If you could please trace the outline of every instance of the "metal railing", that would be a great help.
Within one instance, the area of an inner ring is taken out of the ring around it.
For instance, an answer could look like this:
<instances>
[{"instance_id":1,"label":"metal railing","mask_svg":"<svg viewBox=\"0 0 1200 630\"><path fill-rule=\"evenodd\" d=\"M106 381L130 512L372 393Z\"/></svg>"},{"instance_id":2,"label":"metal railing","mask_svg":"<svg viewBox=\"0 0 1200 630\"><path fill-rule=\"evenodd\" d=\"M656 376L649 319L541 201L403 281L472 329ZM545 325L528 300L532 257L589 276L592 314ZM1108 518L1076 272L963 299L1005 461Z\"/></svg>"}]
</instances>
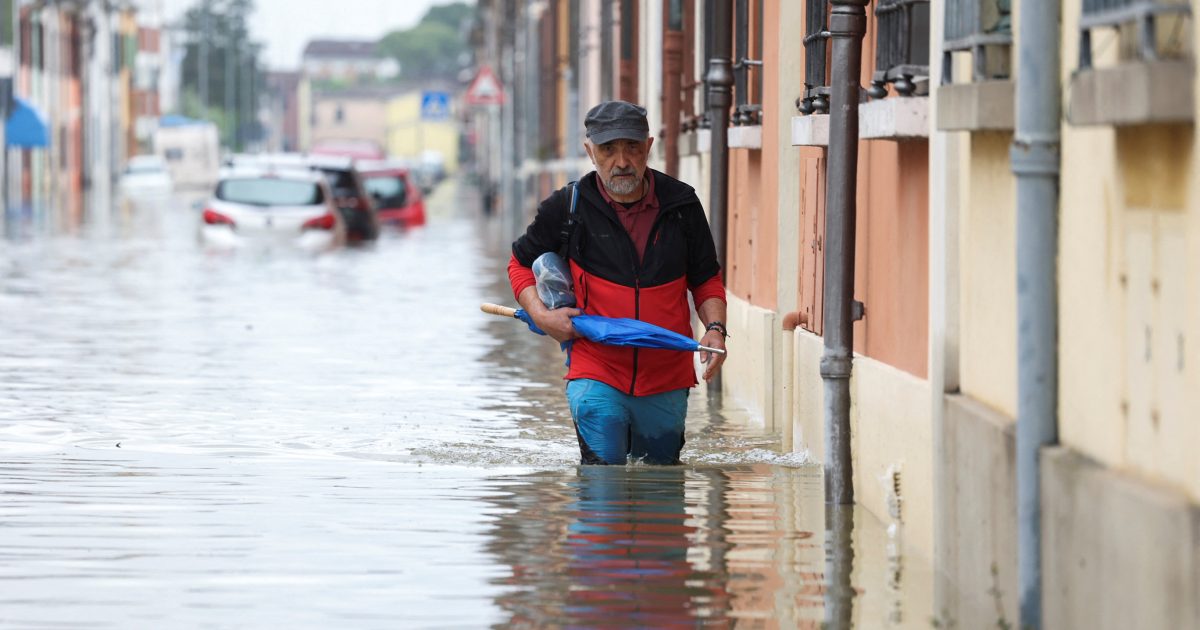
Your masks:
<instances>
[{"instance_id":1,"label":"metal railing","mask_svg":"<svg viewBox=\"0 0 1200 630\"><path fill-rule=\"evenodd\" d=\"M735 98L735 108L730 123L736 126L761 124L762 52L762 9L764 4L760 1L755 3L754 51L750 51L751 33L750 0L735 0L735 24L736 58L733 67L735 82L734 92ZM752 75L752 70L761 76L756 77ZM751 54L759 58L752 60Z\"/></svg>"},{"instance_id":2,"label":"metal railing","mask_svg":"<svg viewBox=\"0 0 1200 630\"><path fill-rule=\"evenodd\" d=\"M945 27L943 49L943 71L941 79L942 84L953 83L952 58L953 52L970 51L973 56L973 81L981 81L994 78L1004 78L988 71L987 47L1001 47L1011 50L1012 38L1011 13L1011 0L946 0L945 13Z\"/></svg>"},{"instance_id":3,"label":"metal railing","mask_svg":"<svg viewBox=\"0 0 1200 630\"><path fill-rule=\"evenodd\" d=\"M828 23L829 5L828 0L806 0L806 31L803 43L805 50L805 91L797 101L797 109L804 114L827 113L829 106L829 91L827 66L829 39Z\"/></svg>"},{"instance_id":4,"label":"metal railing","mask_svg":"<svg viewBox=\"0 0 1200 630\"><path fill-rule=\"evenodd\" d=\"M1080 40L1079 65L1081 69L1092 68L1092 51L1091 32L1095 28L1118 27L1132 23L1137 24L1138 52L1141 61L1151 61L1158 58L1156 35L1156 21L1159 16L1166 14L1191 15L1190 4L1183 2L1167 2L1163 0L1084 0L1080 22Z\"/></svg>"},{"instance_id":5,"label":"metal railing","mask_svg":"<svg viewBox=\"0 0 1200 630\"><path fill-rule=\"evenodd\" d=\"M887 84L892 83L897 93L903 96L910 96L917 92L918 84L928 79L929 69L929 0L879 0L875 10L877 31L875 69L871 88L867 91L870 97L878 99L888 96Z\"/></svg>"}]
</instances>

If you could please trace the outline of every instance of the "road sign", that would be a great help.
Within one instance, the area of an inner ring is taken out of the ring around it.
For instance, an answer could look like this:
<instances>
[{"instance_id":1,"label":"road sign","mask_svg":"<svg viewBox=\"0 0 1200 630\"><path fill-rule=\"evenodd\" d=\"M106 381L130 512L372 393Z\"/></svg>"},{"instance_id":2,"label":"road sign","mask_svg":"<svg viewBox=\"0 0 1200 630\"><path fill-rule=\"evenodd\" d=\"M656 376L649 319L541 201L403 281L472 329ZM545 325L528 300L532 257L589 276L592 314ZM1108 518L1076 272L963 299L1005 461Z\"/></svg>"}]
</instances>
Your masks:
<instances>
[{"instance_id":1,"label":"road sign","mask_svg":"<svg viewBox=\"0 0 1200 630\"><path fill-rule=\"evenodd\" d=\"M451 113L450 100L450 96L447 92L433 91L426 91L422 93L421 110L421 118L426 121L442 121L448 119Z\"/></svg>"},{"instance_id":2,"label":"road sign","mask_svg":"<svg viewBox=\"0 0 1200 630\"><path fill-rule=\"evenodd\" d=\"M482 66L466 91L465 98L466 103L470 105L489 105L500 104L504 102L504 95L503 88L498 79L489 66Z\"/></svg>"}]
</instances>

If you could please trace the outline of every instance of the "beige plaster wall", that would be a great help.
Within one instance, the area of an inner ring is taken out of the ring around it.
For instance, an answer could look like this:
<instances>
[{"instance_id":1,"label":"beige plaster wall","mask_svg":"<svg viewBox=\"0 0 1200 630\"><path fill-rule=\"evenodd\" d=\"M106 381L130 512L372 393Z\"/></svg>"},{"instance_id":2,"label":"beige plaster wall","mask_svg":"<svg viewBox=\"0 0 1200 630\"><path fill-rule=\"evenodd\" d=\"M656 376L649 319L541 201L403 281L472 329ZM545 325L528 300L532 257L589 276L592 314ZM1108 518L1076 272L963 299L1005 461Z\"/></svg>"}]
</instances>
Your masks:
<instances>
[{"instance_id":1,"label":"beige plaster wall","mask_svg":"<svg viewBox=\"0 0 1200 630\"><path fill-rule=\"evenodd\" d=\"M1194 500L1200 500L1200 397L1200 273L1200 199L1196 169L1197 138L1193 125L1146 125L1127 127L1079 127L1062 125L1060 275L1059 441L1102 463L1184 492ZM1068 82L1078 59L1067 51L1077 50L1079 0L1068 0L1063 6L1063 81ZM1116 52L1111 51L1096 63L1114 63Z\"/></svg>"},{"instance_id":2,"label":"beige plaster wall","mask_svg":"<svg viewBox=\"0 0 1200 630\"><path fill-rule=\"evenodd\" d=\"M1016 416L1016 292L1015 181L1010 171L1008 155L1012 134L977 132L971 134L967 161L959 169L960 183L965 199L959 214L960 312L960 384L962 392L1012 417Z\"/></svg>"},{"instance_id":3,"label":"beige plaster wall","mask_svg":"<svg viewBox=\"0 0 1200 630\"><path fill-rule=\"evenodd\" d=\"M765 428L772 429L775 425L775 401L776 395L775 378L776 350L781 345L775 342L781 326L778 315L773 311L757 307L728 291L728 326L731 338L726 342L729 353L722 369L722 385L725 395L729 396L740 406L744 406L755 418L761 418Z\"/></svg>"},{"instance_id":4,"label":"beige plaster wall","mask_svg":"<svg viewBox=\"0 0 1200 630\"><path fill-rule=\"evenodd\" d=\"M312 126L311 141L351 139L372 140L384 148L388 144L387 123L388 119L387 102L381 98L364 98L329 95L314 96L314 114L315 121ZM341 106L343 115L341 122L336 120L336 112Z\"/></svg>"},{"instance_id":5,"label":"beige plaster wall","mask_svg":"<svg viewBox=\"0 0 1200 630\"><path fill-rule=\"evenodd\" d=\"M926 558L933 558L933 496L930 391L929 382L870 358L856 356L854 361L852 392L852 439L856 500L881 518L897 520L904 525L906 549L919 553Z\"/></svg>"},{"instance_id":6,"label":"beige plaster wall","mask_svg":"<svg viewBox=\"0 0 1200 630\"><path fill-rule=\"evenodd\" d=\"M899 522L904 529L904 550L931 559L933 555L933 498L930 391L928 381L860 355L855 357L851 386L852 452L856 501L885 523ZM798 328L791 336L790 351L794 353L793 394L790 420L792 424L793 450L808 452L814 462L824 462L824 388L819 372L819 363L823 348L823 339ZM899 477L899 493L896 487L894 473Z\"/></svg>"}]
</instances>

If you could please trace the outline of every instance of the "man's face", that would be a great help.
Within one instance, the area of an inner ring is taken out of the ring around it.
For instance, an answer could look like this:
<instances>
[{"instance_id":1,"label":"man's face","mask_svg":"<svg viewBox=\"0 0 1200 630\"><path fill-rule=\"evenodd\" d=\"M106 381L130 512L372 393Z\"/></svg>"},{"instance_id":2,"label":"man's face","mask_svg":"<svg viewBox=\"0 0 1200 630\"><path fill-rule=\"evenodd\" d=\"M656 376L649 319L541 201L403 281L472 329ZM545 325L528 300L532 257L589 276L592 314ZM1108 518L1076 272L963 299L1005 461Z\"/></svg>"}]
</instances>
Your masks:
<instances>
[{"instance_id":1,"label":"man's face","mask_svg":"<svg viewBox=\"0 0 1200 630\"><path fill-rule=\"evenodd\" d=\"M585 147L595 166L598 174L609 193L618 196L632 196L640 192L647 164L649 151L654 138L648 138L644 141L621 139L599 145L585 142Z\"/></svg>"}]
</instances>

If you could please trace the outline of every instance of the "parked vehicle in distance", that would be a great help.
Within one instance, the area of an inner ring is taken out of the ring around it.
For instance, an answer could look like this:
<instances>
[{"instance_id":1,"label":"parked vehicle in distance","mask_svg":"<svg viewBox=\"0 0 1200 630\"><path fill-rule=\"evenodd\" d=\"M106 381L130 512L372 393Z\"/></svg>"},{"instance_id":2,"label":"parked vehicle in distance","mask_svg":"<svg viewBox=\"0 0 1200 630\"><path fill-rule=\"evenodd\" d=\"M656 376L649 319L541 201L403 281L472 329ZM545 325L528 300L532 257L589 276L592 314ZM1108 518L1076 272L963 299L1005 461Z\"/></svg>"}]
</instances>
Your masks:
<instances>
[{"instance_id":1,"label":"parked vehicle in distance","mask_svg":"<svg viewBox=\"0 0 1200 630\"><path fill-rule=\"evenodd\" d=\"M379 236L379 218L374 202L366 190L353 158L334 156L291 153L268 153L263 154L236 154L225 160L228 166L248 166L307 169L320 172L328 183L335 205L343 217L346 226L348 241L372 240Z\"/></svg>"},{"instance_id":2,"label":"parked vehicle in distance","mask_svg":"<svg viewBox=\"0 0 1200 630\"><path fill-rule=\"evenodd\" d=\"M352 158L309 155L307 160L310 167L322 171L334 197L334 202L346 219L348 233L351 240L371 240L377 238L379 233L379 219L376 206L371 196L367 191Z\"/></svg>"},{"instance_id":3,"label":"parked vehicle in distance","mask_svg":"<svg viewBox=\"0 0 1200 630\"><path fill-rule=\"evenodd\" d=\"M200 219L200 238L203 243L213 247L234 249L257 246L291 247L310 252L328 250L346 243L346 225L323 176L310 170L245 167L235 167L222 172L213 197L203 208Z\"/></svg>"},{"instance_id":4,"label":"parked vehicle in distance","mask_svg":"<svg viewBox=\"0 0 1200 630\"><path fill-rule=\"evenodd\" d=\"M147 196L170 196L173 191L173 181L165 161L158 155L138 155L130 159L120 177L119 184L120 191L128 196L134 197Z\"/></svg>"},{"instance_id":5,"label":"parked vehicle in distance","mask_svg":"<svg viewBox=\"0 0 1200 630\"><path fill-rule=\"evenodd\" d=\"M162 117L153 137L154 153L164 159L176 188L207 189L217 181L220 164L220 152L217 128L214 123L173 115Z\"/></svg>"},{"instance_id":6,"label":"parked vehicle in distance","mask_svg":"<svg viewBox=\"0 0 1200 630\"><path fill-rule=\"evenodd\" d=\"M408 228L424 225L426 218L423 194L414 181L410 170L395 162L377 161L360 161L356 164L362 177L366 190L374 199L380 222Z\"/></svg>"},{"instance_id":7,"label":"parked vehicle in distance","mask_svg":"<svg viewBox=\"0 0 1200 630\"><path fill-rule=\"evenodd\" d=\"M308 152L313 155L320 155L346 157L357 159L380 160L386 157L384 150L378 143L370 140L348 139L328 139L316 141Z\"/></svg>"}]
</instances>

